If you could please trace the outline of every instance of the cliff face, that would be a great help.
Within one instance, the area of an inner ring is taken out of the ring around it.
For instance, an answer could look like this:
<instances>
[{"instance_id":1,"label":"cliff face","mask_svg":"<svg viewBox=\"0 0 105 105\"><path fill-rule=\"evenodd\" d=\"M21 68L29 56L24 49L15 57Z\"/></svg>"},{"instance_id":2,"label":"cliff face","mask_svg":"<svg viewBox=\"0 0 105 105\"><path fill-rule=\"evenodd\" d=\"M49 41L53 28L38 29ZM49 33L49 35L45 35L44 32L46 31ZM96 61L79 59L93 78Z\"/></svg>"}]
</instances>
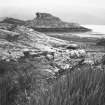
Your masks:
<instances>
[{"instance_id":1,"label":"cliff face","mask_svg":"<svg viewBox=\"0 0 105 105\"><path fill-rule=\"evenodd\" d=\"M71 24L62 21L61 19L50 14L46 13L36 13L36 18L34 20L30 21L29 20L29 25L33 26L31 27L40 28L68 28L74 26L75 27L79 27L79 25L75 23L69 23Z\"/></svg>"},{"instance_id":2,"label":"cliff face","mask_svg":"<svg viewBox=\"0 0 105 105\"><path fill-rule=\"evenodd\" d=\"M65 24L57 17L52 16L51 14L45 13L36 13L36 18L33 20L29 22L29 26L30 24L32 27L39 28L60 28L67 27L66 24Z\"/></svg>"},{"instance_id":3,"label":"cliff face","mask_svg":"<svg viewBox=\"0 0 105 105\"><path fill-rule=\"evenodd\" d=\"M89 31L89 29L83 27L76 23L70 23L64 22L59 18L47 13L36 13L36 18L33 19L35 20L31 20L27 22L26 21L26 25L27 25L33 28L38 31L44 31L42 32L47 31L62 31L60 32L64 31L66 32L66 31L70 32L68 31Z\"/></svg>"}]
</instances>

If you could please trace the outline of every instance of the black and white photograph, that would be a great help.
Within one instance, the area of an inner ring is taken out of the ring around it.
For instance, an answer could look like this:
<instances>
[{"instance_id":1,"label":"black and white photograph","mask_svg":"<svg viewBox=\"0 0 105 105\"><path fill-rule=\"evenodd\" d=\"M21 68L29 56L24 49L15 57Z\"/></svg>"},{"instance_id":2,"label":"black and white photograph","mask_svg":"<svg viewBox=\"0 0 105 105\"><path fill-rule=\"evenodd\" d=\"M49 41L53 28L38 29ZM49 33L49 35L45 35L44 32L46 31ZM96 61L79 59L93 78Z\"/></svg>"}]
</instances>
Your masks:
<instances>
[{"instance_id":1,"label":"black and white photograph","mask_svg":"<svg viewBox=\"0 0 105 105\"><path fill-rule=\"evenodd\" d=\"M0 0L0 105L105 105L105 0Z\"/></svg>"}]
</instances>

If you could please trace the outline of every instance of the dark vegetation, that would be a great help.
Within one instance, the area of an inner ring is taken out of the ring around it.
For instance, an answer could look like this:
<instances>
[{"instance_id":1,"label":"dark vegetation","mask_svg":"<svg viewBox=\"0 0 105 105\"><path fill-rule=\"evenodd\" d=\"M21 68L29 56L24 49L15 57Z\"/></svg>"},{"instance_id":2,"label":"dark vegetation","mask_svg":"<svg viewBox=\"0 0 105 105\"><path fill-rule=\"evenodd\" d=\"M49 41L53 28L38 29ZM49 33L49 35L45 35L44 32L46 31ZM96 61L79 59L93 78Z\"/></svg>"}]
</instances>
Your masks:
<instances>
[{"instance_id":1,"label":"dark vegetation","mask_svg":"<svg viewBox=\"0 0 105 105\"><path fill-rule=\"evenodd\" d=\"M80 31L85 32L90 31L90 30L83 27L77 27L65 28L67 27L63 28L38 28L30 27L32 28L36 31L43 32L82 32Z\"/></svg>"},{"instance_id":2,"label":"dark vegetation","mask_svg":"<svg viewBox=\"0 0 105 105\"><path fill-rule=\"evenodd\" d=\"M101 46L105 46L105 38L102 38L97 41L97 45Z\"/></svg>"},{"instance_id":3,"label":"dark vegetation","mask_svg":"<svg viewBox=\"0 0 105 105\"><path fill-rule=\"evenodd\" d=\"M0 93L2 92L3 95L0 95L0 100L1 104L0 105L105 105L105 70L103 65L103 68L98 68L98 67L87 64L81 65L82 66L77 66L70 72L68 72L63 76L55 80L52 79L53 82L47 82L46 78L47 78L46 74L40 72L37 67L35 62L29 61L27 58L26 61L18 62L12 62L14 61L9 62L1 61L0 64Z\"/></svg>"}]
</instances>

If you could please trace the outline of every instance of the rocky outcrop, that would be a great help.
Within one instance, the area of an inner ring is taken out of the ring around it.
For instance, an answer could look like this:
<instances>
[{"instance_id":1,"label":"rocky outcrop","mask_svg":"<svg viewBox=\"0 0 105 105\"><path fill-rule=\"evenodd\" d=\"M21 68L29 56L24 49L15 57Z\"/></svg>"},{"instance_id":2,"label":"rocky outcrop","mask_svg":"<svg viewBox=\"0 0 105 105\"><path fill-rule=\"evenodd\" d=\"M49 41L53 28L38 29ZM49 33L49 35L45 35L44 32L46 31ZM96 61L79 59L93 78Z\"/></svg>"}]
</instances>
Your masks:
<instances>
[{"instance_id":1,"label":"rocky outcrop","mask_svg":"<svg viewBox=\"0 0 105 105\"><path fill-rule=\"evenodd\" d=\"M47 13L36 13L36 18L33 20L28 21L26 24L27 25L38 31L44 32L48 31L47 32L49 31L56 32L56 31L63 32L78 31L91 31L88 29L83 27L76 23L70 23L64 22L59 18Z\"/></svg>"},{"instance_id":2,"label":"rocky outcrop","mask_svg":"<svg viewBox=\"0 0 105 105\"><path fill-rule=\"evenodd\" d=\"M49 52L53 52L57 49L53 46L60 45L58 46L67 45L69 42L62 40L47 36L45 34L34 31L33 29L27 28L23 26L17 26L13 31L3 30L5 29L0 29L0 45L1 53L0 57L4 59L9 57L9 59L12 58L10 59L14 58L13 59L23 56L23 52L25 51L29 51L32 55L33 51L35 53L37 53L37 51L41 52L45 51Z\"/></svg>"},{"instance_id":3,"label":"rocky outcrop","mask_svg":"<svg viewBox=\"0 0 105 105\"><path fill-rule=\"evenodd\" d=\"M33 29L22 26L16 26L14 30L10 31L2 29L0 29L0 61L3 61L1 60L8 62L12 61L15 62L26 62L26 60L30 61L30 63L34 63L34 61L38 63L38 64L41 68L40 70L48 72L52 74L52 75L60 70L65 70L72 67L78 63L76 62L78 62L84 58L86 53L85 51L78 48L77 50L77 47L74 51L74 49L67 49L68 44L70 48L70 42L63 40L47 36L45 34L38 32L34 31ZM71 44L71 47L73 47L73 44ZM64 46L66 47L61 47Z\"/></svg>"}]
</instances>

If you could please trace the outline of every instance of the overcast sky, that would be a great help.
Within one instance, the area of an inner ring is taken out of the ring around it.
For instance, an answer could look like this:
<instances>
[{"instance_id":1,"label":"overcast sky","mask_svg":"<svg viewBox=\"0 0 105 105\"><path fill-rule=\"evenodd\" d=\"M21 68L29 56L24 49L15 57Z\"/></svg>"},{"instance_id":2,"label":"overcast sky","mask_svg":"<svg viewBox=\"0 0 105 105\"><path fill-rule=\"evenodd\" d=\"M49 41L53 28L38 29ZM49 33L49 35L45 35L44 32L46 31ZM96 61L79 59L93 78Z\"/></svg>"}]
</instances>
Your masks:
<instances>
[{"instance_id":1,"label":"overcast sky","mask_svg":"<svg viewBox=\"0 0 105 105\"><path fill-rule=\"evenodd\" d=\"M45 12L50 13L56 16L59 16L62 20L70 22L77 22L81 24L104 24L105 26L105 0L0 0L0 17L13 17L21 19L31 19L35 17L35 13L38 12Z\"/></svg>"}]
</instances>

